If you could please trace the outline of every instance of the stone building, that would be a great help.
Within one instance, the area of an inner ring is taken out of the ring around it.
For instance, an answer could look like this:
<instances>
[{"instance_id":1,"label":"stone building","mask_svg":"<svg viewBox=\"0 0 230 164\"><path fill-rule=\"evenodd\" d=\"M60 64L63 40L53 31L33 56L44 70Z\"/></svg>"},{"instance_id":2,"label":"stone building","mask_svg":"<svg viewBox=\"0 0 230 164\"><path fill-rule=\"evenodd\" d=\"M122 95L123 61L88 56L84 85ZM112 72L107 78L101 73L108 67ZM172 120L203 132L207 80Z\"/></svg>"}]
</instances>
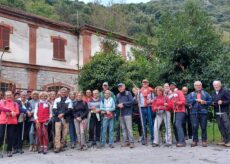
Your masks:
<instances>
[{"instance_id":1,"label":"stone building","mask_svg":"<svg viewBox=\"0 0 230 164\"><path fill-rule=\"evenodd\" d=\"M89 62L91 58L95 53L100 51L102 42L107 36L108 34L112 34L113 39L117 42L118 46L117 51L121 53L124 58L128 60L132 59L131 49L134 45L133 40L127 37L88 25L84 25L79 28L69 24L52 20L22 11L10 8L4 6L0 6L0 55L6 46L10 49L5 51L0 64L0 86L3 91L14 87L18 90L25 90L29 89L36 90L57 90L61 87L66 87L70 90L75 90L78 85L78 75L83 65Z\"/></svg>"}]
</instances>

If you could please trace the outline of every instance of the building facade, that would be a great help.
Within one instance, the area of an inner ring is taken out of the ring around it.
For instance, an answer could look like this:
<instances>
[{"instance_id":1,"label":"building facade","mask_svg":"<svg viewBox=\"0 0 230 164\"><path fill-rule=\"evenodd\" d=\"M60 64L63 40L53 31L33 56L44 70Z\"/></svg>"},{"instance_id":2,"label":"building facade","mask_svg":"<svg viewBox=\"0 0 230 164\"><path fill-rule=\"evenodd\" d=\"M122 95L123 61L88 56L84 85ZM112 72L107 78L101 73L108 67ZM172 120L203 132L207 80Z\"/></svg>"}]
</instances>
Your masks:
<instances>
[{"instance_id":1,"label":"building facade","mask_svg":"<svg viewBox=\"0 0 230 164\"><path fill-rule=\"evenodd\" d=\"M45 90L49 91L53 90L57 90L62 87L66 87L70 90L76 90L78 86L78 75L83 65L89 62L96 52L101 52L102 41L106 38L108 34L112 34L113 40L117 41L118 47L117 51L127 60L133 59L132 58L131 48L134 47L133 40L127 37L98 28L89 25L85 25L78 28L69 24L55 21L31 14L22 11L9 8L4 6L0 6L0 53L2 53L7 46L10 49L5 51L1 59L0 76L0 82L1 90L4 91L13 87L17 90L25 90L29 89L34 90Z\"/></svg>"}]
</instances>

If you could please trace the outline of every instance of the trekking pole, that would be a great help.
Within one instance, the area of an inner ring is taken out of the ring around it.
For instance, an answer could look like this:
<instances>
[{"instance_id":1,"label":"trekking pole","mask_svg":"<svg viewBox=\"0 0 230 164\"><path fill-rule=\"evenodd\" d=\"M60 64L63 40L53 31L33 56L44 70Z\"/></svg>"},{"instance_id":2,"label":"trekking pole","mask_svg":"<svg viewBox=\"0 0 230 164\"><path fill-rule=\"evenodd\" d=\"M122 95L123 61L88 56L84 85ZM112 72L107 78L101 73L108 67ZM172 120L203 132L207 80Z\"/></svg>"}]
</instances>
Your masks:
<instances>
[{"instance_id":1,"label":"trekking pole","mask_svg":"<svg viewBox=\"0 0 230 164\"><path fill-rule=\"evenodd\" d=\"M7 131L8 123L8 116L6 113L6 123L4 135L4 140L2 149L2 153L1 153L0 157L3 158L4 151L6 142Z\"/></svg>"},{"instance_id":2,"label":"trekking pole","mask_svg":"<svg viewBox=\"0 0 230 164\"><path fill-rule=\"evenodd\" d=\"M143 134L142 132L143 136L144 144L148 145L147 144L146 135L144 126L143 117L141 109L140 100L141 102L140 97L140 92L138 88L138 93L139 95L137 101L138 99L138 104L140 116L141 123L142 127L142 130Z\"/></svg>"},{"instance_id":3,"label":"trekking pole","mask_svg":"<svg viewBox=\"0 0 230 164\"><path fill-rule=\"evenodd\" d=\"M214 119L215 115L213 114L216 112L213 111L212 125L212 130L213 132L212 136L213 134L213 139L212 140L214 144L215 141L215 136L214 138L215 134L214 123Z\"/></svg>"},{"instance_id":4,"label":"trekking pole","mask_svg":"<svg viewBox=\"0 0 230 164\"><path fill-rule=\"evenodd\" d=\"M166 117L166 121L165 125L166 129L166 142L169 142L168 141L168 120L167 111L165 110ZM164 97L164 103L167 103L165 94ZM168 143L166 143L166 144L167 144Z\"/></svg>"}]
</instances>

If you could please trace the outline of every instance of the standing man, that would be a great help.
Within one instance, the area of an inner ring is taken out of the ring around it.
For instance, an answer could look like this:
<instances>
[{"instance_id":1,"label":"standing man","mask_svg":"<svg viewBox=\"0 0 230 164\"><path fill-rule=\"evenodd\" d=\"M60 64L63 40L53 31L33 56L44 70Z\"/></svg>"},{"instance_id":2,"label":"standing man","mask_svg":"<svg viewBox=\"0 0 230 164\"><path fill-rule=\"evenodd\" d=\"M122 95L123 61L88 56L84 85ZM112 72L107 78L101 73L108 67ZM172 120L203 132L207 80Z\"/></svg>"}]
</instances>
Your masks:
<instances>
[{"instance_id":1,"label":"standing man","mask_svg":"<svg viewBox=\"0 0 230 164\"><path fill-rule=\"evenodd\" d=\"M117 94L117 97L116 102L117 106L120 111L120 122L122 131L123 139L122 144L121 146L123 147L130 146L130 148L134 148L134 141L132 129L132 107L133 97L131 93L132 92L126 91L126 89L125 84L121 83L118 84L118 89L120 93Z\"/></svg>"},{"instance_id":2,"label":"standing man","mask_svg":"<svg viewBox=\"0 0 230 164\"><path fill-rule=\"evenodd\" d=\"M187 104L188 100L188 89L187 87L183 87L182 90L183 93L186 99L186 103L185 107L186 109L186 113L185 120L183 126L185 137L187 139L192 139L192 127L190 117L190 107L188 103Z\"/></svg>"},{"instance_id":3,"label":"standing man","mask_svg":"<svg viewBox=\"0 0 230 164\"><path fill-rule=\"evenodd\" d=\"M215 91L212 94L213 103L214 105L214 109L215 115L221 135L223 138L223 142L219 143L219 145L230 147L230 126L229 113L230 95L229 91L226 90L222 88L221 83L220 81L215 81L214 80L213 85Z\"/></svg>"},{"instance_id":4,"label":"standing man","mask_svg":"<svg viewBox=\"0 0 230 164\"><path fill-rule=\"evenodd\" d=\"M197 146L198 140L198 135L199 123L201 127L202 141L202 145L203 147L207 147L207 122L208 112L208 108L211 104L212 100L211 101L211 96L205 91L202 88L202 83L199 81L195 81L194 85L195 91L189 94L188 97L188 103L191 107L191 118L193 134L193 142L191 145L191 147L193 147Z\"/></svg>"},{"instance_id":5,"label":"standing man","mask_svg":"<svg viewBox=\"0 0 230 164\"><path fill-rule=\"evenodd\" d=\"M138 95L138 97L140 104L143 120L145 133L146 137L142 136L142 144L145 145L147 141L148 140L144 141L144 138L148 139L147 138L147 121L148 119L149 129L150 129L151 143L153 145L154 134L153 129L153 123L152 112L151 105L154 99L154 95L153 90L150 86L149 88L149 81L146 79L145 78L142 82L142 87Z\"/></svg>"},{"instance_id":6,"label":"standing man","mask_svg":"<svg viewBox=\"0 0 230 164\"><path fill-rule=\"evenodd\" d=\"M55 153L59 153L66 145L66 141L68 132L69 122L70 116L71 118L70 112L72 108L72 104L71 100L67 97L67 91L69 91L65 88L61 88L60 91L60 97L56 99L55 100L53 106L53 111L55 127L55 147L54 151Z\"/></svg>"}]
</instances>

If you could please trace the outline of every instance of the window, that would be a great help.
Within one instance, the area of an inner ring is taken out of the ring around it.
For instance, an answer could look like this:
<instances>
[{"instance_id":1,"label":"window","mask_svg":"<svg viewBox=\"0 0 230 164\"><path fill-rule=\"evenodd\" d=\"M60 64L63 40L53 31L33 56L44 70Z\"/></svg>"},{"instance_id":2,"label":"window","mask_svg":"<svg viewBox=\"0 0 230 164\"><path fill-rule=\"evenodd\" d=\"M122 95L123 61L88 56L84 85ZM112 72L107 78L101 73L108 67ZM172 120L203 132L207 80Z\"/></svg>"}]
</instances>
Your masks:
<instances>
[{"instance_id":1,"label":"window","mask_svg":"<svg viewBox=\"0 0 230 164\"><path fill-rule=\"evenodd\" d=\"M70 89L64 86L52 86L48 87L48 89L49 93L51 91L55 91L57 93L60 89L64 87L68 89L69 92L70 90Z\"/></svg>"},{"instance_id":2,"label":"window","mask_svg":"<svg viewBox=\"0 0 230 164\"><path fill-rule=\"evenodd\" d=\"M65 61L65 46L67 43L67 41L59 36L57 37L51 37L51 41L53 42L53 59L56 60L60 60Z\"/></svg>"},{"instance_id":3,"label":"window","mask_svg":"<svg viewBox=\"0 0 230 164\"><path fill-rule=\"evenodd\" d=\"M8 90L10 89L10 87L9 83L0 82L0 89L3 93Z\"/></svg>"},{"instance_id":4,"label":"window","mask_svg":"<svg viewBox=\"0 0 230 164\"><path fill-rule=\"evenodd\" d=\"M0 25L0 49L4 49L7 45L9 48L10 38L10 32L11 32L9 27L2 25Z\"/></svg>"}]
</instances>

